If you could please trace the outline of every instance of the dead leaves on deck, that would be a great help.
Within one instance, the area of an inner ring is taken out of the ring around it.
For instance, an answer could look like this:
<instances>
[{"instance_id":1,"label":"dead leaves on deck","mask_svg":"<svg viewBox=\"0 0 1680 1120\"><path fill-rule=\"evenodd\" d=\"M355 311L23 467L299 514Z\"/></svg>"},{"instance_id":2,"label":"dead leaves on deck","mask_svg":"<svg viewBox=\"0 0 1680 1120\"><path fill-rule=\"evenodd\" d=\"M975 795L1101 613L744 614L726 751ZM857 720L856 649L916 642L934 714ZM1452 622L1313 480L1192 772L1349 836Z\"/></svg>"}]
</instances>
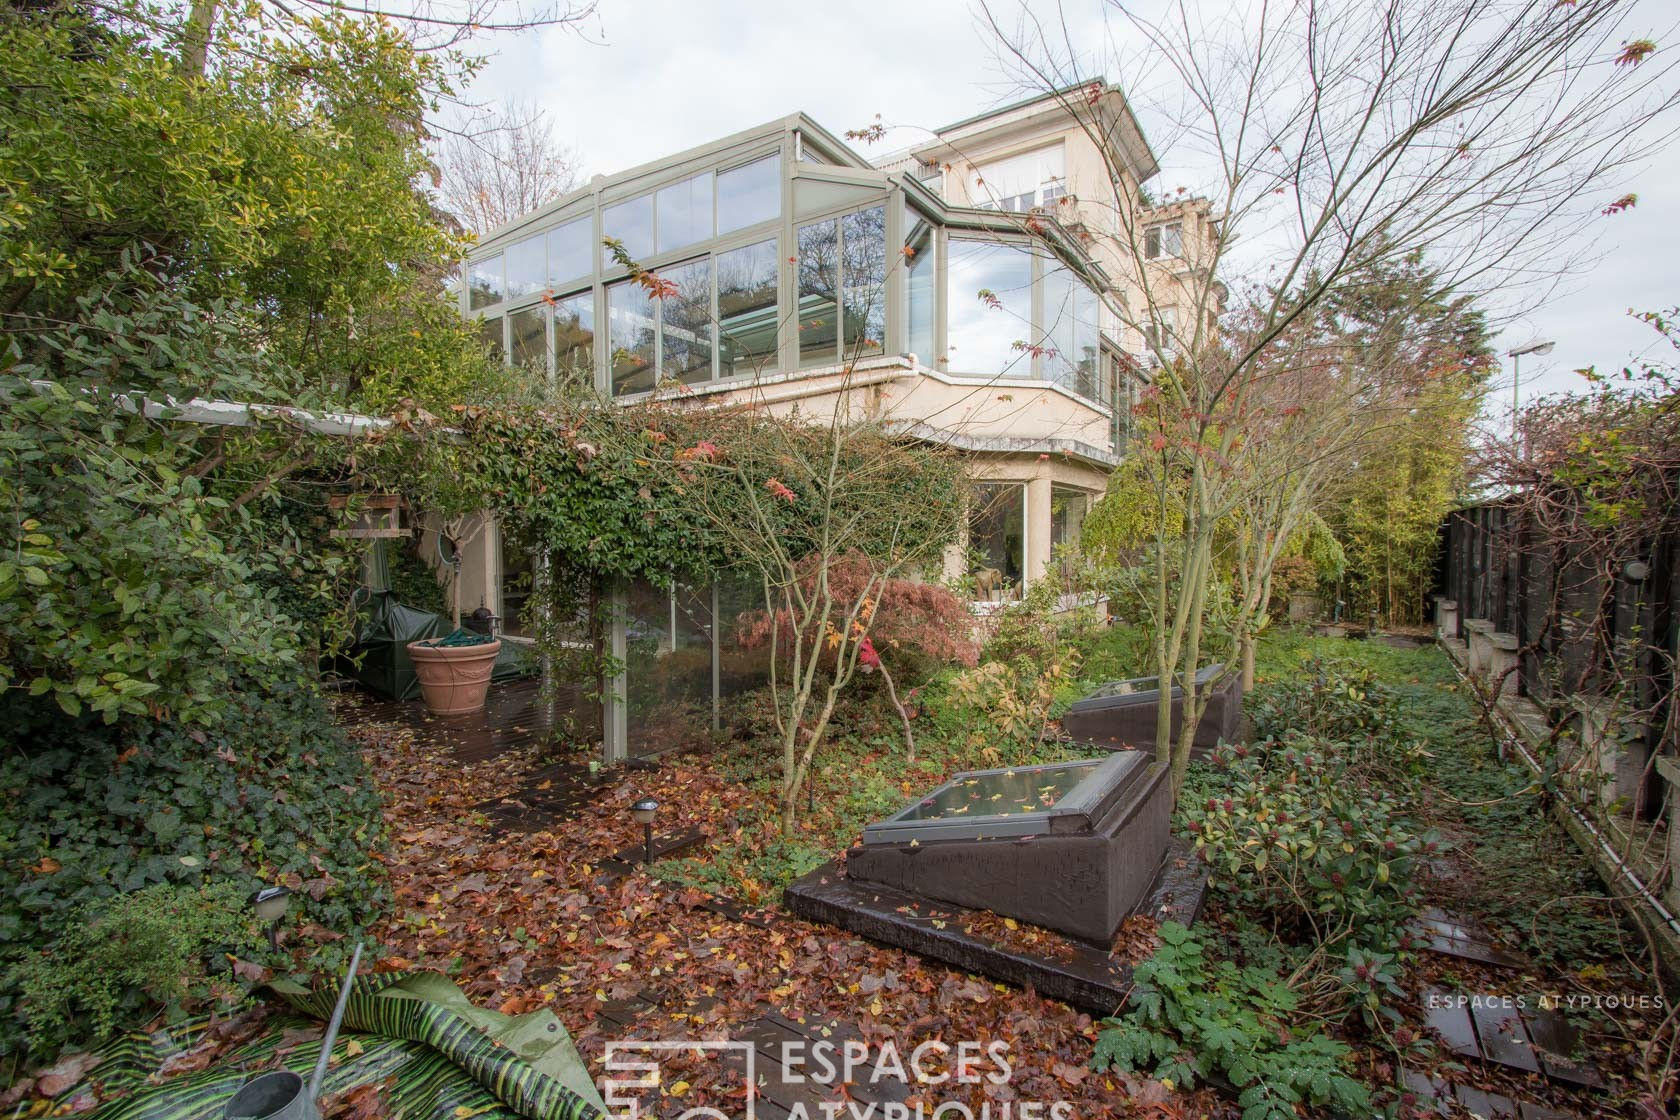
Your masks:
<instances>
[{"instance_id":1,"label":"dead leaves on deck","mask_svg":"<svg viewBox=\"0 0 1680 1120\"><path fill-rule=\"evenodd\" d=\"M1006 1041L1012 1074L1005 1084L940 1085L928 1102L1073 1101L1075 1115L1104 1115L1123 1108L1127 1096L1174 1116L1182 1103L1194 1114L1218 1113L1216 1103L1087 1069L1097 1024L1060 1003L922 961L915 956L787 918L764 930L701 907L701 891L652 880L639 871L610 882L601 875L601 860L641 838L626 810L641 795L660 799L660 831L699 827L715 845L740 835L753 795L705 768L703 759L681 758L655 771L629 771L594 804L548 831L493 835L473 806L514 792L539 761L518 754L464 767L405 732L369 727L358 730L387 794L392 847L387 858L397 910L380 934L391 956L379 966L438 968L450 973L474 1000L511 1013L547 1005L565 1022L598 1077L605 1042L619 1037L717 1039L770 1012L801 1021L838 1021L875 1046L890 1042L903 1054L925 1041ZM681 1084L680 1104L737 1110L745 1088L726 1064L695 1059L666 1062L664 1096ZM597 1017L610 1006L621 1020L627 1000L637 1010L628 1030Z\"/></svg>"}]
</instances>

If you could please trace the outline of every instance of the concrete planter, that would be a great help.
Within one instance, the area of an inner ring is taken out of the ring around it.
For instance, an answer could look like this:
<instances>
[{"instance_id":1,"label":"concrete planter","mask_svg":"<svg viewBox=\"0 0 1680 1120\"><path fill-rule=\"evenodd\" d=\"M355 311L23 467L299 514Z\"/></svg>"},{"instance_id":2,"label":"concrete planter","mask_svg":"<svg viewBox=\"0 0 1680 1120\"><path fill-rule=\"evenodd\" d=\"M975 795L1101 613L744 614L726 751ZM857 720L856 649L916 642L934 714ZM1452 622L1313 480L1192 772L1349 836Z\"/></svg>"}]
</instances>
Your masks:
<instances>
[{"instance_id":1,"label":"concrete planter","mask_svg":"<svg viewBox=\"0 0 1680 1120\"><path fill-rule=\"evenodd\" d=\"M406 648L412 660L426 706L433 714L450 715L476 712L484 706L494 666L502 644L499 639L485 643L462 646L442 646L423 641L409 643Z\"/></svg>"},{"instance_id":2,"label":"concrete planter","mask_svg":"<svg viewBox=\"0 0 1680 1120\"><path fill-rule=\"evenodd\" d=\"M1482 619L1468 619L1463 623L1468 651L1468 672L1473 676L1485 682L1492 651L1491 636L1493 632L1493 622Z\"/></svg>"},{"instance_id":3,"label":"concrete planter","mask_svg":"<svg viewBox=\"0 0 1680 1120\"><path fill-rule=\"evenodd\" d=\"M1438 639L1456 639L1458 630L1458 603L1454 600L1436 596L1435 611L1436 634Z\"/></svg>"},{"instance_id":4,"label":"concrete planter","mask_svg":"<svg viewBox=\"0 0 1680 1120\"><path fill-rule=\"evenodd\" d=\"M1514 634L1495 632L1488 635L1489 642L1487 676L1488 683L1498 682L1497 698L1515 697L1519 694L1520 674L1517 669L1519 641Z\"/></svg>"},{"instance_id":5,"label":"concrete planter","mask_svg":"<svg viewBox=\"0 0 1680 1120\"><path fill-rule=\"evenodd\" d=\"M1625 811L1638 812L1647 759L1641 730L1621 717L1615 704L1604 697L1576 696L1570 698L1570 706L1575 710L1572 719L1577 745L1572 760L1585 758L1587 782L1597 785L1596 796L1601 806L1609 810L1619 804Z\"/></svg>"},{"instance_id":6,"label":"concrete planter","mask_svg":"<svg viewBox=\"0 0 1680 1120\"><path fill-rule=\"evenodd\" d=\"M1667 819L1671 822L1680 822L1680 763L1668 756L1659 756L1656 762L1656 769L1662 780L1667 808ZM1670 868L1680 868L1680 827L1671 826L1668 830L1668 859ZM1666 892L1666 904L1671 910L1680 911L1680 875L1671 874Z\"/></svg>"}]
</instances>

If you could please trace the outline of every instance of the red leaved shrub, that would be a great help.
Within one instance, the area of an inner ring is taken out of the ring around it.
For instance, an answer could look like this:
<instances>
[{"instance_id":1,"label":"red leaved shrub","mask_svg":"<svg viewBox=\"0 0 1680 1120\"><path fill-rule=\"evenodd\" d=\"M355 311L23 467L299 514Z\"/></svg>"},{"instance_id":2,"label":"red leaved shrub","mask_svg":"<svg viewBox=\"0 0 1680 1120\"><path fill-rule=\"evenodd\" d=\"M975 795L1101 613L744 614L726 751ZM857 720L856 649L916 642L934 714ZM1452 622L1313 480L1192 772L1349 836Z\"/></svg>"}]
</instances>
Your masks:
<instances>
[{"instance_id":1,"label":"red leaved shrub","mask_svg":"<svg viewBox=\"0 0 1680 1120\"><path fill-rule=\"evenodd\" d=\"M979 648L973 633L974 619L961 597L940 585L902 578L891 578L877 585L874 608L860 613L874 653L902 677L901 664L912 676L933 666L913 664L918 660L971 667L977 663ZM830 560L827 577L835 607L828 622L840 627L870 586L871 568L867 559L855 553ZM762 610L745 613L738 619L737 640L743 649L769 648L773 633L770 613ZM799 563L801 588L808 597L815 592L822 559L814 554ZM776 611L779 649L791 650L795 620L786 608Z\"/></svg>"}]
</instances>

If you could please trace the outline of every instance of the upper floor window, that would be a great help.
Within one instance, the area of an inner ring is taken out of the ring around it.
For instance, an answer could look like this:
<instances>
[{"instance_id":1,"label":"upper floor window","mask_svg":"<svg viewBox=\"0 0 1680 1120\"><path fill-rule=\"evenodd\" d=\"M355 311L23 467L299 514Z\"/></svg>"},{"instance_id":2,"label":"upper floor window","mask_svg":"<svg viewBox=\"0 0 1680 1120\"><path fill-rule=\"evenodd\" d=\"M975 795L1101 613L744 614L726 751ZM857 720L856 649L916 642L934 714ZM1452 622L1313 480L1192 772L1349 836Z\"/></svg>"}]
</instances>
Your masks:
<instances>
[{"instance_id":1,"label":"upper floor window","mask_svg":"<svg viewBox=\"0 0 1680 1120\"><path fill-rule=\"evenodd\" d=\"M1153 309L1150 323L1145 330L1145 339L1151 349L1157 350L1170 357L1176 352L1178 340L1178 321L1177 310L1174 306Z\"/></svg>"},{"instance_id":2,"label":"upper floor window","mask_svg":"<svg viewBox=\"0 0 1680 1120\"><path fill-rule=\"evenodd\" d=\"M1164 257L1181 257L1183 253L1183 237L1182 224L1177 221L1149 226L1145 232L1145 255L1147 259L1158 259Z\"/></svg>"},{"instance_id":3,"label":"upper floor window","mask_svg":"<svg viewBox=\"0 0 1680 1120\"><path fill-rule=\"evenodd\" d=\"M656 270L662 293L656 300L642 283L629 279L607 285L607 348L611 390L614 396L645 392L675 381L690 385L758 372L775 357L778 336L777 287L777 240L770 239Z\"/></svg>"},{"instance_id":4,"label":"upper floor window","mask_svg":"<svg viewBox=\"0 0 1680 1120\"><path fill-rule=\"evenodd\" d=\"M971 196L976 206L1022 212L1051 203L1067 194L1063 144L1058 144L977 166Z\"/></svg>"},{"instance_id":5,"label":"upper floor window","mask_svg":"<svg viewBox=\"0 0 1680 1120\"><path fill-rule=\"evenodd\" d=\"M798 227L797 236L797 275L799 310L799 353L801 365L828 364L883 353L885 342L885 207L876 207Z\"/></svg>"},{"instance_id":6,"label":"upper floor window","mask_svg":"<svg viewBox=\"0 0 1680 1120\"><path fill-rule=\"evenodd\" d=\"M722 235L772 219L781 213L781 176L779 155L773 155L721 172L717 174L717 232Z\"/></svg>"},{"instance_id":7,"label":"upper floor window","mask_svg":"<svg viewBox=\"0 0 1680 1120\"><path fill-rule=\"evenodd\" d=\"M476 309L501 302L505 295L502 257L498 255L487 259L470 263L468 272L469 308Z\"/></svg>"}]
</instances>

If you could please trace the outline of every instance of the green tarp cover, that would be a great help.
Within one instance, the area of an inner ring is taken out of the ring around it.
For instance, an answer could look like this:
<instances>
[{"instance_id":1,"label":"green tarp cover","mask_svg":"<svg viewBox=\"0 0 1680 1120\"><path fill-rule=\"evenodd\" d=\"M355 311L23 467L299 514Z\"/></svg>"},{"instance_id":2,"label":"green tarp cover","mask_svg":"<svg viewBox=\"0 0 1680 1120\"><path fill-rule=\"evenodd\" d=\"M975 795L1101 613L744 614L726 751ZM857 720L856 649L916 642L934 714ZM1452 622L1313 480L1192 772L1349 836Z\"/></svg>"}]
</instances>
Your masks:
<instances>
[{"instance_id":1,"label":"green tarp cover","mask_svg":"<svg viewBox=\"0 0 1680 1120\"><path fill-rule=\"evenodd\" d=\"M420 695L418 680L406 647L409 642L447 636L455 630L448 616L403 605L388 591L364 591L365 599L359 608L357 640L336 668L379 695L398 700L410 699ZM492 680L503 681L531 675L531 658L514 644L504 642L493 671Z\"/></svg>"},{"instance_id":2,"label":"green tarp cover","mask_svg":"<svg viewBox=\"0 0 1680 1120\"><path fill-rule=\"evenodd\" d=\"M594 1120L607 1112L565 1027L546 1009L512 1017L474 1006L446 977L434 972L400 972L357 976L322 1091L332 1095L391 1078L386 1100L389 1115L400 1120L459 1120L467 1116L489 1120ZM225 1105L248 1078L281 1066L309 1079L320 1052L320 1038L288 1041L287 1030L320 1029L337 999L337 983L329 979L310 989L275 983L273 991L297 1013L273 1016L261 1037L218 1055L214 1066L202 1072L150 1080L165 1060L191 1050L209 1022L203 1018L147 1034L130 1034L108 1045L84 1081L98 1084L103 1104L88 1115L99 1120L222 1120ZM72 1088L59 1099L73 1099L78 1091Z\"/></svg>"}]
</instances>

